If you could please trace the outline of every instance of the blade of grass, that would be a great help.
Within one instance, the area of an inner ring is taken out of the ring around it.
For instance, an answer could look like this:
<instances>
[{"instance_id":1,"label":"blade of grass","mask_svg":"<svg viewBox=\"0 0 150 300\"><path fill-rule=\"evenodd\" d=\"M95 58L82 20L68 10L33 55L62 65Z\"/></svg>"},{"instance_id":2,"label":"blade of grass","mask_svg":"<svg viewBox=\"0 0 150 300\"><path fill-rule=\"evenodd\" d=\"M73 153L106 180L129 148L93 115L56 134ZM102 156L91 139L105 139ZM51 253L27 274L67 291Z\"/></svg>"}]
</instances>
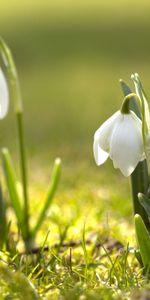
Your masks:
<instances>
[{"instance_id":1,"label":"blade of grass","mask_svg":"<svg viewBox=\"0 0 150 300\"><path fill-rule=\"evenodd\" d=\"M55 161L52 173L51 183L50 184L46 197L42 211L40 213L39 217L35 226L31 234L34 237L42 224L45 218L46 213L51 204L59 182L61 170L61 161L58 157Z\"/></svg>"},{"instance_id":2,"label":"blade of grass","mask_svg":"<svg viewBox=\"0 0 150 300\"><path fill-rule=\"evenodd\" d=\"M138 74L136 73L131 75L131 77L134 83L137 96L139 97L141 101L142 119L142 130L144 146L145 153L147 160L148 168L149 176L150 174L150 155L149 146L150 128L150 111L149 102L146 94L144 90L140 79Z\"/></svg>"},{"instance_id":3,"label":"blade of grass","mask_svg":"<svg viewBox=\"0 0 150 300\"><path fill-rule=\"evenodd\" d=\"M85 268L85 274L84 274L87 281L88 264L88 257L86 245L85 232L85 223L84 225L82 235L82 246L84 254Z\"/></svg>"},{"instance_id":4,"label":"blade of grass","mask_svg":"<svg viewBox=\"0 0 150 300\"><path fill-rule=\"evenodd\" d=\"M9 191L11 202L15 212L18 222L22 232L24 238L25 238L26 226L25 222L24 221L24 216L22 208L20 203L20 199L16 188L16 181L14 171L11 160L10 155L8 149L2 149L2 154L4 171L8 189Z\"/></svg>"},{"instance_id":5,"label":"blade of grass","mask_svg":"<svg viewBox=\"0 0 150 300\"><path fill-rule=\"evenodd\" d=\"M148 216L148 217L150 221L150 199L148 197L141 193L139 193L138 196L139 201L144 208Z\"/></svg>"},{"instance_id":6,"label":"blade of grass","mask_svg":"<svg viewBox=\"0 0 150 300\"><path fill-rule=\"evenodd\" d=\"M63 230L64 231L60 232L59 237L60 235L60 240L58 245L56 253L52 253L53 257L52 255L52 258L49 260L48 265L52 266L51 267L52 270L55 264L56 258L58 259L59 255L59 253L63 244L63 243L67 236L68 230L70 226L70 224L67 224Z\"/></svg>"},{"instance_id":7,"label":"blade of grass","mask_svg":"<svg viewBox=\"0 0 150 300\"><path fill-rule=\"evenodd\" d=\"M23 118L23 113L21 112L16 112L17 126L18 132L18 136L20 155L20 162L22 181L23 190L24 202L24 214L26 226L28 236L28 240L30 237L29 220L29 213L28 200L27 183L27 178L26 161L26 157L25 144L24 135Z\"/></svg>"},{"instance_id":8,"label":"blade of grass","mask_svg":"<svg viewBox=\"0 0 150 300\"><path fill-rule=\"evenodd\" d=\"M140 215L136 214L134 218L135 218L135 225L137 241L140 249L140 252L144 266L146 269L150 267L150 237L148 232Z\"/></svg>"},{"instance_id":9,"label":"blade of grass","mask_svg":"<svg viewBox=\"0 0 150 300\"><path fill-rule=\"evenodd\" d=\"M2 190L1 183L0 186L0 247L1 249L6 241L7 226L6 219L6 209L3 195Z\"/></svg>"}]
</instances>

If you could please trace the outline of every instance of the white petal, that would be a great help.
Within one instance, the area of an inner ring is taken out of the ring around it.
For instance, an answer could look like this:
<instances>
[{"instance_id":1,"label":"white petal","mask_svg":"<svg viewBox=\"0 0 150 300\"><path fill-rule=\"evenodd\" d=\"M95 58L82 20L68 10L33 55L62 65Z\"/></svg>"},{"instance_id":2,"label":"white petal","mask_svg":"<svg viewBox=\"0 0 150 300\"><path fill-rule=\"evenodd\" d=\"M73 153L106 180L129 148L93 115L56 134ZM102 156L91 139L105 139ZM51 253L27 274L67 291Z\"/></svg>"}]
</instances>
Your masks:
<instances>
[{"instance_id":1,"label":"white petal","mask_svg":"<svg viewBox=\"0 0 150 300\"><path fill-rule=\"evenodd\" d=\"M94 138L93 149L94 157L97 165L100 165L104 163L107 159L109 155L109 154L100 148L98 139Z\"/></svg>"},{"instance_id":2,"label":"white petal","mask_svg":"<svg viewBox=\"0 0 150 300\"><path fill-rule=\"evenodd\" d=\"M94 138L93 148L94 156L95 160L97 165L100 165L104 163L107 159L109 155L109 153L110 137L116 120L120 115L120 111L119 111L114 114L106 121L103 123L95 133Z\"/></svg>"},{"instance_id":3,"label":"white petal","mask_svg":"<svg viewBox=\"0 0 150 300\"><path fill-rule=\"evenodd\" d=\"M122 120L119 121L114 128L111 138L110 151L110 157L112 158L113 162L115 168L119 168L123 174L125 176L129 176L134 170L140 160L142 159L144 150L143 149L142 131L142 127L140 119L132 112L129 114L125 114Z\"/></svg>"},{"instance_id":4,"label":"white petal","mask_svg":"<svg viewBox=\"0 0 150 300\"><path fill-rule=\"evenodd\" d=\"M9 97L9 95L7 83L3 72L2 71L1 67L0 70L0 119L3 119L6 115L8 111Z\"/></svg>"},{"instance_id":5,"label":"white petal","mask_svg":"<svg viewBox=\"0 0 150 300\"><path fill-rule=\"evenodd\" d=\"M100 148L106 152L109 152L110 144L110 139L113 129L114 126L116 122L116 120L120 119L121 114L120 111L115 112L110 118L103 123L95 133L94 138L94 140L98 140L98 141Z\"/></svg>"}]
</instances>

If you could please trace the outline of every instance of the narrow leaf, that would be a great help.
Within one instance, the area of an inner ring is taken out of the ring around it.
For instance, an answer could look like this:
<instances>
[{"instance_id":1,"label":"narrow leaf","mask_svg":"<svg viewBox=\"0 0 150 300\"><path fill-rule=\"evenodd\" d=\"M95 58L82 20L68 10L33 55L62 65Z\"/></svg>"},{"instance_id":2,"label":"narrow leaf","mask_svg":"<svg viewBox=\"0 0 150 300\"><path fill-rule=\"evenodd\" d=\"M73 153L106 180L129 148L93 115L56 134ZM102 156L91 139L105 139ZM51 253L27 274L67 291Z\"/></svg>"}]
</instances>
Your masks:
<instances>
[{"instance_id":1,"label":"narrow leaf","mask_svg":"<svg viewBox=\"0 0 150 300\"><path fill-rule=\"evenodd\" d=\"M36 224L35 227L32 232L32 236L35 236L40 227L43 222L45 218L46 213L52 202L54 195L55 192L57 188L60 177L61 169L61 161L58 157L55 161L54 166L52 173L51 183L50 184L46 197L43 208L40 214Z\"/></svg>"},{"instance_id":2,"label":"narrow leaf","mask_svg":"<svg viewBox=\"0 0 150 300\"><path fill-rule=\"evenodd\" d=\"M16 181L14 171L11 160L10 155L8 151L8 149L2 149L2 154L4 170L6 180L8 189L9 191L11 202L15 212L18 222L21 227L21 229L24 233L25 229L25 228L23 212L20 202L19 196L16 187Z\"/></svg>"},{"instance_id":3,"label":"narrow leaf","mask_svg":"<svg viewBox=\"0 0 150 300\"><path fill-rule=\"evenodd\" d=\"M0 184L0 248L2 248L2 247L6 241L7 223L6 225L6 208L4 199L2 191L2 188Z\"/></svg>"},{"instance_id":4,"label":"narrow leaf","mask_svg":"<svg viewBox=\"0 0 150 300\"><path fill-rule=\"evenodd\" d=\"M147 269L149 269L150 265L150 237L148 232L140 215L136 214L134 218L135 220L135 226L137 241L138 244L140 249L140 252L144 266Z\"/></svg>"},{"instance_id":5,"label":"narrow leaf","mask_svg":"<svg viewBox=\"0 0 150 300\"><path fill-rule=\"evenodd\" d=\"M131 79L132 77L134 83L137 96L139 97L141 101L142 119L142 130L144 145L145 152L147 160L149 173L150 173L150 110L149 106L148 99L144 90L140 79L138 74L136 73L131 76Z\"/></svg>"},{"instance_id":6,"label":"narrow leaf","mask_svg":"<svg viewBox=\"0 0 150 300\"><path fill-rule=\"evenodd\" d=\"M148 217L150 221L150 199L145 195L141 193L139 193L138 196L139 201L144 208L148 216Z\"/></svg>"}]
</instances>

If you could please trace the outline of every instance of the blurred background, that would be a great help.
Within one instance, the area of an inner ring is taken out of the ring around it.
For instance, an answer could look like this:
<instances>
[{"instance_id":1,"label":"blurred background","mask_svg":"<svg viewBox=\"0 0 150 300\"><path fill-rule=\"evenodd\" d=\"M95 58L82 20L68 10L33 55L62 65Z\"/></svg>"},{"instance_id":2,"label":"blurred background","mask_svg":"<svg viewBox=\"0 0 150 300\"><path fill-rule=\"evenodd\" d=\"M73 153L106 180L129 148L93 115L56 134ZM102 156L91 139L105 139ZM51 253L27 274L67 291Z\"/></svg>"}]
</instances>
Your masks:
<instances>
[{"instance_id":1,"label":"blurred background","mask_svg":"<svg viewBox=\"0 0 150 300\"><path fill-rule=\"evenodd\" d=\"M25 123L26 139L29 154L34 157L60 156L65 161L87 161L94 165L92 150L93 134L100 124L120 107L123 98L118 81L121 77L133 87L130 77L131 73L138 72L144 84L146 91L150 96L150 1L97 0L82 1L78 0L20 0L0 0L0 34L6 41L12 50L18 70L24 104L25 114L24 119ZM0 138L1 146L9 146L12 152L17 150L15 120L13 112L13 105L11 102L11 109L7 118L1 122Z\"/></svg>"}]
</instances>

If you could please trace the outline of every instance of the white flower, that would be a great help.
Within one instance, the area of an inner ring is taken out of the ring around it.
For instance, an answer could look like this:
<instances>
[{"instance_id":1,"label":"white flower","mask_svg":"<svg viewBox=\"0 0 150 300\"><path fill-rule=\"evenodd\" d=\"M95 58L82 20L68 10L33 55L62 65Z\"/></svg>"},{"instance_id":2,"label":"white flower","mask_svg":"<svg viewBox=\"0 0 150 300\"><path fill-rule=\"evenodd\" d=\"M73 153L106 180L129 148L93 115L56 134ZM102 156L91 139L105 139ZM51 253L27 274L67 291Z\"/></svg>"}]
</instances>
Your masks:
<instances>
[{"instance_id":1,"label":"white flower","mask_svg":"<svg viewBox=\"0 0 150 300\"><path fill-rule=\"evenodd\" d=\"M93 148L95 160L98 166L102 164L107 160L108 156L113 160L113 164L115 168L119 168L124 176L129 176L134 170L139 162L145 158L143 145L142 132L142 123L140 119L136 116L134 112L130 111L128 114L124 114L118 111L111 116L108 120L103 123L95 133L94 137L94 141Z\"/></svg>"},{"instance_id":2,"label":"white flower","mask_svg":"<svg viewBox=\"0 0 150 300\"><path fill-rule=\"evenodd\" d=\"M8 87L7 84L6 79L3 72L1 68L0 69L0 119L3 119L6 115L8 111L9 97Z\"/></svg>"}]
</instances>

